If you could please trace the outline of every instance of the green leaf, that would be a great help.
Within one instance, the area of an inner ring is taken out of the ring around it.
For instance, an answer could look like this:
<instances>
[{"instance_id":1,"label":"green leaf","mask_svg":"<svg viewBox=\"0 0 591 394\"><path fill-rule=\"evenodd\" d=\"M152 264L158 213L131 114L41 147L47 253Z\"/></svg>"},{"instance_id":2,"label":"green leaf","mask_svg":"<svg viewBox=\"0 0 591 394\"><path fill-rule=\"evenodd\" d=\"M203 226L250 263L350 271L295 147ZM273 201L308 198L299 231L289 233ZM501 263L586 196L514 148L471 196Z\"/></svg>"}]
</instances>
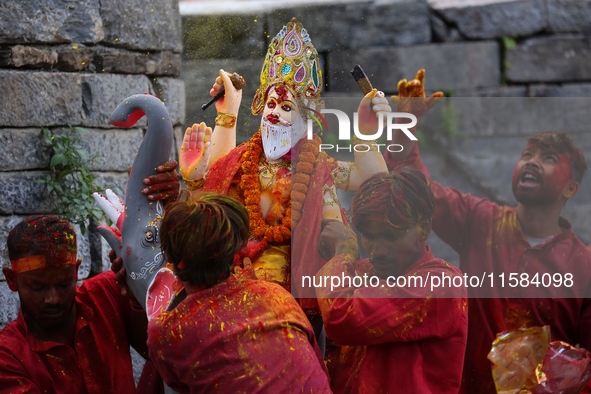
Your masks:
<instances>
[{"instance_id":1,"label":"green leaf","mask_svg":"<svg viewBox=\"0 0 591 394\"><path fill-rule=\"evenodd\" d=\"M55 166L64 162L65 162L65 156L62 154L57 154L53 156L50 162L50 168L54 168Z\"/></svg>"}]
</instances>

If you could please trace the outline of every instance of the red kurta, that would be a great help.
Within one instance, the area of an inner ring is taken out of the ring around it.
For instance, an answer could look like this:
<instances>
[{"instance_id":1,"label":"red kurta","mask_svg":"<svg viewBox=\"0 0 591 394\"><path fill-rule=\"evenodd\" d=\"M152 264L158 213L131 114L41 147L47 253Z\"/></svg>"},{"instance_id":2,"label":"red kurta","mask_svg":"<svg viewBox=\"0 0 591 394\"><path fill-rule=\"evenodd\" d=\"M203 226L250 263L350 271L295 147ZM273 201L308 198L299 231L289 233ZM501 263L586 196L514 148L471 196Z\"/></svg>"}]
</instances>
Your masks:
<instances>
[{"instance_id":1,"label":"red kurta","mask_svg":"<svg viewBox=\"0 0 591 394\"><path fill-rule=\"evenodd\" d=\"M469 289L469 330L462 387L466 393L496 393L491 371L491 364L487 357L497 333L518 328L549 325L551 329L552 339L591 349L591 300L587 299L591 282L591 251L573 234L567 221L561 218L560 225L565 231L541 244L531 247L523 234L514 208L498 205L487 200L462 193L452 188L443 188L440 183L429 181L435 197L436 210L433 219L433 229L440 238L454 248L460 257L460 267L465 274L479 276L493 274L495 282L493 290L486 281L483 289ZM538 279L545 273L573 273L574 287L547 288L531 286L525 290L519 286L513 289L508 286L509 273L527 273L531 279L538 272ZM422 171L430 181L429 173L422 161L416 148L405 162ZM505 288L501 289L499 274L505 273ZM385 158L390 168L399 163Z\"/></svg>"},{"instance_id":2,"label":"red kurta","mask_svg":"<svg viewBox=\"0 0 591 394\"><path fill-rule=\"evenodd\" d=\"M0 333L0 393L12 394L21 393L136 393L126 331L130 324L131 311L128 299L121 297L119 286L114 282L114 273L108 272L86 280L77 288L76 301L77 319L75 337L75 350L61 343L40 341L28 332L22 311L16 320L7 325Z\"/></svg>"},{"instance_id":3,"label":"red kurta","mask_svg":"<svg viewBox=\"0 0 591 394\"><path fill-rule=\"evenodd\" d=\"M278 285L265 281L248 279L238 280L232 274L229 279L211 288L190 295L172 311L163 313L149 322L148 337L149 354L167 385L181 393L330 393L326 369L311 326L303 312L291 295Z\"/></svg>"},{"instance_id":4,"label":"red kurta","mask_svg":"<svg viewBox=\"0 0 591 394\"><path fill-rule=\"evenodd\" d=\"M332 376L332 383L335 393L457 393L460 386L467 332L467 320L466 291L464 287L448 289L445 293L434 294L428 285L424 287L388 287L386 281L380 280L378 287L357 288L343 287L330 292L330 288L317 288L320 307L325 325L327 337L343 346ZM402 275L407 277L411 275L426 279L428 275L438 275L461 276L460 270L433 256L429 249L424 256L405 271ZM326 264L317 276L355 276L354 256L340 254ZM457 297L453 298L441 298L437 296Z\"/></svg>"}]
</instances>

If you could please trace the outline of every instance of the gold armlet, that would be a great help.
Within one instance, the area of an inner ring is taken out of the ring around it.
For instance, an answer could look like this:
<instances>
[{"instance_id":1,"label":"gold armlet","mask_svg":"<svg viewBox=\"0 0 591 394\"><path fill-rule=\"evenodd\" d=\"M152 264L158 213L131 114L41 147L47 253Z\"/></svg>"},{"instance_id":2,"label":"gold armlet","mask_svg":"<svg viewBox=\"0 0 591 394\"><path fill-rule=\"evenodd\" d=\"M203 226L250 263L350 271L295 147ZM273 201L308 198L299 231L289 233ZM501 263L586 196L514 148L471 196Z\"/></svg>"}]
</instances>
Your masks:
<instances>
[{"instance_id":1,"label":"gold armlet","mask_svg":"<svg viewBox=\"0 0 591 394\"><path fill-rule=\"evenodd\" d=\"M361 147L357 150L354 151L358 153L363 153L373 151L379 151L378 143L377 140L371 140L369 141L363 140L357 137L357 135L354 135L353 140L354 149L356 145L365 145L370 149L362 148Z\"/></svg>"},{"instance_id":2,"label":"gold armlet","mask_svg":"<svg viewBox=\"0 0 591 394\"><path fill-rule=\"evenodd\" d=\"M353 163L349 166L339 166L333 170L330 174L333 180L335 187L339 188L345 191L348 191L351 175L353 168L355 167L355 163ZM340 171L342 180L337 176Z\"/></svg>"},{"instance_id":3,"label":"gold armlet","mask_svg":"<svg viewBox=\"0 0 591 394\"><path fill-rule=\"evenodd\" d=\"M219 113L216 118L215 121L216 125L222 127L228 128L232 128L235 126L236 122L237 116L233 114L223 113Z\"/></svg>"},{"instance_id":4,"label":"gold armlet","mask_svg":"<svg viewBox=\"0 0 591 394\"><path fill-rule=\"evenodd\" d=\"M192 180L184 179L184 181L186 185L189 190L194 190L202 188L204 186L205 180L206 179L202 178L198 180Z\"/></svg>"}]
</instances>

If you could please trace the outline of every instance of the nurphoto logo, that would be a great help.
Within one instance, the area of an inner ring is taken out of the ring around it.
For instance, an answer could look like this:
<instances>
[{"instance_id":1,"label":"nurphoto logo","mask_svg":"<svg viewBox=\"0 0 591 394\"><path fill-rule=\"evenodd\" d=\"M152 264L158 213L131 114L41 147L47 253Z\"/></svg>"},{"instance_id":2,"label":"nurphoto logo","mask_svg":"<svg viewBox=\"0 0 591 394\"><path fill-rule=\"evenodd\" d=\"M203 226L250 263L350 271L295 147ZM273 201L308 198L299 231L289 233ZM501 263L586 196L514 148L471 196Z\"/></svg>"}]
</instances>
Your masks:
<instances>
[{"instance_id":1,"label":"nurphoto logo","mask_svg":"<svg viewBox=\"0 0 591 394\"><path fill-rule=\"evenodd\" d=\"M384 128L384 123L386 126L387 140L392 141L392 130L401 130L410 139L416 141L417 139L410 130L417 125L417 120L416 116L410 113L398 112L378 112L378 128L375 134L367 135L360 133L359 128L358 112L353 112L353 131L358 139L369 142L365 144L347 144L349 145L320 144L319 151L336 149L336 152L342 151L367 152L375 145L380 152L383 146L390 152L400 152L404 148L399 144L379 144L375 141L382 136ZM332 114L337 117L339 132L339 141L351 141L351 122L348 115L343 111L335 109L321 109L320 114ZM307 137L310 141L313 137L313 120L309 118L307 126ZM395 123L393 119L410 119L410 123Z\"/></svg>"}]
</instances>

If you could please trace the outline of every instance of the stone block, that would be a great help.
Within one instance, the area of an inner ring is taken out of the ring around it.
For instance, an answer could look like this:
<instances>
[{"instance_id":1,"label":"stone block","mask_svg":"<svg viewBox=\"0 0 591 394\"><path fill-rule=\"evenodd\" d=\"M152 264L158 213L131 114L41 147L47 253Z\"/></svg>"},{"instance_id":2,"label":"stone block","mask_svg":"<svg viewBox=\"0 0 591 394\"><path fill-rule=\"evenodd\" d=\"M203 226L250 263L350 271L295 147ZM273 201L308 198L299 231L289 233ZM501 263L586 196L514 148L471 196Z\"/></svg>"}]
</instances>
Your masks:
<instances>
[{"instance_id":1,"label":"stone block","mask_svg":"<svg viewBox=\"0 0 591 394\"><path fill-rule=\"evenodd\" d=\"M130 348L130 352L132 360L133 374L135 383L137 387L137 385L141 376L146 360L136 351L131 347Z\"/></svg>"},{"instance_id":2,"label":"stone block","mask_svg":"<svg viewBox=\"0 0 591 394\"><path fill-rule=\"evenodd\" d=\"M186 127L181 126L177 126L173 128L174 136L174 142L173 149L171 153L172 159L179 160L181 150L184 136L186 129Z\"/></svg>"},{"instance_id":3,"label":"stone block","mask_svg":"<svg viewBox=\"0 0 591 394\"><path fill-rule=\"evenodd\" d=\"M189 59L232 58L259 58L264 56L266 51L265 30L264 32L265 19L263 15L248 14L232 15L223 15L209 15L187 16L183 17L183 55Z\"/></svg>"},{"instance_id":4,"label":"stone block","mask_svg":"<svg viewBox=\"0 0 591 394\"><path fill-rule=\"evenodd\" d=\"M87 47L80 45L71 45L69 46L58 49L58 59L55 68L56 68L62 71L80 71L89 67L93 62L97 49L94 47Z\"/></svg>"},{"instance_id":5,"label":"stone block","mask_svg":"<svg viewBox=\"0 0 591 394\"><path fill-rule=\"evenodd\" d=\"M314 45L318 50L325 50L336 51L374 46L405 45L413 45L431 42L430 14L427 2L423 0L389 0L387 1L363 2L302 6L289 6L269 13L267 17L267 35L272 38L295 16L307 30Z\"/></svg>"},{"instance_id":6,"label":"stone block","mask_svg":"<svg viewBox=\"0 0 591 394\"><path fill-rule=\"evenodd\" d=\"M99 12L100 6L100 0L64 0L60 1L46 0L24 0L20 1L6 1L0 2L0 15L8 16L0 20L0 44L29 43L67 43L71 42L90 43L96 43L102 40L104 36L103 29L103 21Z\"/></svg>"},{"instance_id":7,"label":"stone block","mask_svg":"<svg viewBox=\"0 0 591 394\"><path fill-rule=\"evenodd\" d=\"M48 126L71 124L80 124L82 119L81 78L79 74L63 73L47 73L0 70L0 90L4 94L0 96L0 126L5 127Z\"/></svg>"},{"instance_id":8,"label":"stone block","mask_svg":"<svg viewBox=\"0 0 591 394\"><path fill-rule=\"evenodd\" d=\"M506 73L507 80L516 83L539 82L563 82L586 81L591 79L591 70L588 66L591 61L591 38L584 36L549 36L529 39L517 44L515 49L507 50L506 58L509 64Z\"/></svg>"},{"instance_id":9,"label":"stone block","mask_svg":"<svg viewBox=\"0 0 591 394\"><path fill-rule=\"evenodd\" d=\"M4 327L6 325L14 320L18 317L20 305L20 301L17 292L12 292L5 281L0 281L0 304L3 306L0 309L0 326Z\"/></svg>"},{"instance_id":10,"label":"stone block","mask_svg":"<svg viewBox=\"0 0 591 394\"><path fill-rule=\"evenodd\" d=\"M364 68L374 87L388 93L394 93L397 89L397 84L400 79L413 79L419 69L426 68L426 77L425 84L428 90L454 90L498 87L500 83L499 54L499 45L495 42L479 42L477 43L457 43L424 45L412 47L367 48L349 52L329 53L327 59L328 74L326 78L329 92L350 92L356 96L359 92L359 88L350 74L352 67L359 64Z\"/></svg>"},{"instance_id":11,"label":"stone block","mask_svg":"<svg viewBox=\"0 0 591 394\"><path fill-rule=\"evenodd\" d=\"M546 0L517 0L511 1L503 0L481 1L435 0L430 3L431 7L449 23L456 25L461 33L469 39L491 39L503 36L528 36L544 30L547 23Z\"/></svg>"},{"instance_id":12,"label":"stone block","mask_svg":"<svg viewBox=\"0 0 591 394\"><path fill-rule=\"evenodd\" d=\"M107 48L101 48L95 56L94 59L94 64L97 71L108 73L135 74L145 74L147 70L146 63L146 55L142 53L127 51L127 50Z\"/></svg>"},{"instance_id":13,"label":"stone block","mask_svg":"<svg viewBox=\"0 0 591 394\"><path fill-rule=\"evenodd\" d=\"M462 41L462 36L457 28L448 26L444 20L435 14L431 14L430 19L431 23L431 27L433 34L433 41L438 42L449 42Z\"/></svg>"},{"instance_id":14,"label":"stone block","mask_svg":"<svg viewBox=\"0 0 591 394\"><path fill-rule=\"evenodd\" d=\"M154 94L153 90L148 78L143 75L92 74L81 74L82 107L84 111L84 119L79 123L83 126L108 128L112 127L109 122L112 113L121 101L132 95L143 93ZM138 121L136 125L141 127L146 125L145 117Z\"/></svg>"},{"instance_id":15,"label":"stone block","mask_svg":"<svg viewBox=\"0 0 591 394\"><path fill-rule=\"evenodd\" d=\"M172 78L154 78L154 90L156 94L164 103L168 111L174 125L183 124L185 123L186 116L185 103L185 85L184 80Z\"/></svg>"},{"instance_id":16,"label":"stone block","mask_svg":"<svg viewBox=\"0 0 591 394\"><path fill-rule=\"evenodd\" d=\"M529 85L528 95L532 97L591 97L591 83L581 83L579 84L564 84L560 85L548 84L535 84Z\"/></svg>"},{"instance_id":17,"label":"stone block","mask_svg":"<svg viewBox=\"0 0 591 394\"><path fill-rule=\"evenodd\" d=\"M191 101L195 97L209 96L209 92L219 74L219 70L222 69L229 73L237 72L245 79L246 85L243 89L243 102L249 101L251 103L254 96L260 84L260 75L265 58L259 58L257 59L220 59L198 60L189 60L183 61L181 77L185 82L185 87L187 102Z\"/></svg>"},{"instance_id":18,"label":"stone block","mask_svg":"<svg viewBox=\"0 0 591 394\"><path fill-rule=\"evenodd\" d=\"M103 160L98 160L88 165L91 171L128 171L132 165L140 145L143 139L143 132L141 128L119 129L103 129L89 128L87 133L79 133L83 141L79 144L86 152L89 156L96 155L103 157ZM59 133L62 129L52 129L52 133Z\"/></svg>"},{"instance_id":19,"label":"stone block","mask_svg":"<svg viewBox=\"0 0 591 394\"><path fill-rule=\"evenodd\" d=\"M180 54L182 49L181 28L181 20L178 11L178 2L174 0L129 0L124 2L119 0L101 0L100 5L100 14L103 21L104 41L110 45L124 48L142 50L170 50Z\"/></svg>"},{"instance_id":20,"label":"stone block","mask_svg":"<svg viewBox=\"0 0 591 394\"><path fill-rule=\"evenodd\" d=\"M552 0L547 2L549 25L550 32L563 33L570 32L591 34L591 0Z\"/></svg>"},{"instance_id":21,"label":"stone block","mask_svg":"<svg viewBox=\"0 0 591 394\"><path fill-rule=\"evenodd\" d=\"M35 128L16 129L10 128L5 129L0 129L0 144L4 149L4 154L0 155L0 171L16 171L30 169L42 169L49 167L49 153L46 148L47 144L45 137L41 129Z\"/></svg>"},{"instance_id":22,"label":"stone block","mask_svg":"<svg viewBox=\"0 0 591 394\"><path fill-rule=\"evenodd\" d=\"M96 178L96 182L103 187L112 186L111 188L116 195L122 200L124 200L126 190L127 182L129 175L127 171L125 172L93 172Z\"/></svg>"},{"instance_id":23,"label":"stone block","mask_svg":"<svg viewBox=\"0 0 591 394\"><path fill-rule=\"evenodd\" d=\"M43 68L48 69L58 62L58 54L54 51L35 48L30 46L17 45L5 50L0 51L0 66L6 67L25 68L30 68L34 69Z\"/></svg>"},{"instance_id":24,"label":"stone block","mask_svg":"<svg viewBox=\"0 0 591 394\"><path fill-rule=\"evenodd\" d=\"M0 182L3 186L3 197L0 201L0 214L23 214L50 213L52 209L47 193L45 184L35 183L35 180L44 179L50 172L33 171L27 172L14 172L0 173Z\"/></svg>"},{"instance_id":25,"label":"stone block","mask_svg":"<svg viewBox=\"0 0 591 394\"><path fill-rule=\"evenodd\" d=\"M575 133L583 132L588 130L588 121L591 116L591 99L570 97L560 98L498 97L485 97L481 98L467 97L444 98L428 114L421 119L419 127L427 132L440 133L450 136L486 137L517 136L523 137L543 131L552 130L562 130Z\"/></svg>"},{"instance_id":26,"label":"stone block","mask_svg":"<svg viewBox=\"0 0 591 394\"><path fill-rule=\"evenodd\" d=\"M7 246L6 242L8 235L17 224L28 216L23 216L11 215L9 216L0 216L0 268L5 267L3 266L11 267L8 252ZM0 271L0 281L5 280L4 274ZM5 284L0 283L0 287L4 286ZM0 308L0 312L1 310L4 308Z\"/></svg>"},{"instance_id":27,"label":"stone block","mask_svg":"<svg viewBox=\"0 0 591 394\"><path fill-rule=\"evenodd\" d=\"M451 92L453 97L524 97L528 96L528 87L524 86L503 86L490 88L486 88L470 90L455 90ZM434 92L427 92L432 94Z\"/></svg>"},{"instance_id":28,"label":"stone block","mask_svg":"<svg viewBox=\"0 0 591 394\"><path fill-rule=\"evenodd\" d=\"M572 226L572 231L587 245L591 244L591 227L589 224L589 217L591 217L591 204L572 204L570 200L564 207L562 211L561 216L568 220Z\"/></svg>"},{"instance_id":29,"label":"stone block","mask_svg":"<svg viewBox=\"0 0 591 394\"><path fill-rule=\"evenodd\" d=\"M209 92L219 74L219 70L223 69L229 72L237 72L244 77L247 86L243 89L242 100L238 116L237 141L242 142L250 138L259 127L261 118L253 116L250 109L254 95L260 84L260 74L264 59L225 59L221 60L213 59L210 60L184 61L182 65L183 70L181 76L185 83L186 101L186 117L185 128L195 123L205 122L208 126L215 127L215 118L217 113L213 106L204 111L200 107L210 100Z\"/></svg>"},{"instance_id":30,"label":"stone block","mask_svg":"<svg viewBox=\"0 0 591 394\"><path fill-rule=\"evenodd\" d=\"M168 51L156 53L151 53L147 55L146 64L146 73L147 75L179 77L181 73L181 55Z\"/></svg>"},{"instance_id":31,"label":"stone block","mask_svg":"<svg viewBox=\"0 0 591 394\"><path fill-rule=\"evenodd\" d=\"M77 246L77 258L81 259L81 264L78 270L78 279L84 279L88 278L91 266L90 246L89 237L89 232L87 229L85 234L83 235L78 225L74 225L74 230L76 234Z\"/></svg>"}]
</instances>

